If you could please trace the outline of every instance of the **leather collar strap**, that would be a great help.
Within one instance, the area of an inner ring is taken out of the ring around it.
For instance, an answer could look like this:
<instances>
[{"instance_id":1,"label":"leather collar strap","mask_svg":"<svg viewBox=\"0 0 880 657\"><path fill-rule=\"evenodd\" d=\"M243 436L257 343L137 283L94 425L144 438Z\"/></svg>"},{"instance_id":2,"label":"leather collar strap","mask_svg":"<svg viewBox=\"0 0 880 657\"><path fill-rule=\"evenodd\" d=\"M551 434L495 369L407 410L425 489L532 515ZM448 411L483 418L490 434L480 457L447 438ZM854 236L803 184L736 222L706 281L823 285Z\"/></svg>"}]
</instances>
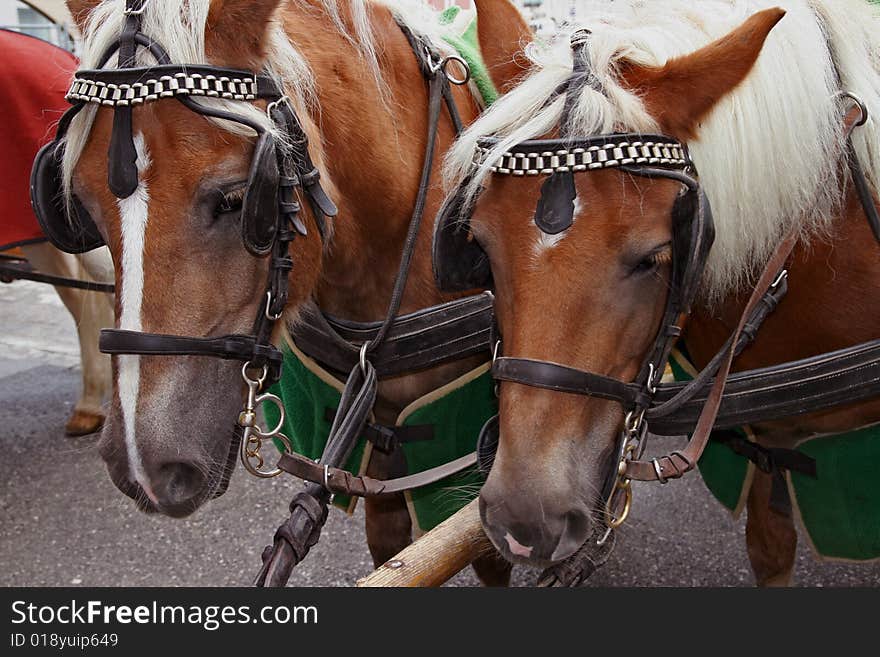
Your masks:
<instances>
[{"instance_id":1,"label":"leather collar strap","mask_svg":"<svg viewBox=\"0 0 880 657\"><path fill-rule=\"evenodd\" d=\"M371 359L380 379L425 370L444 363L489 353L493 326L493 296L489 291L478 295L466 297L396 318L383 343L374 351ZM361 323L338 319L324 314L311 304L304 311L299 322L291 328L292 336L297 347L323 367L337 374L350 372L359 362L359 345L374 340L379 330L380 322Z\"/></svg>"},{"instance_id":2,"label":"leather collar strap","mask_svg":"<svg viewBox=\"0 0 880 657\"><path fill-rule=\"evenodd\" d=\"M816 412L847 404L853 404L880 396L880 339L838 351L780 365L733 374L729 377L715 423L716 428L729 428ZM652 434L666 436L679 436L692 432L707 400L712 381L710 381L669 414L655 415L656 411L663 408L680 394L688 384L661 384L655 399L655 405L647 413Z\"/></svg>"}]
</instances>

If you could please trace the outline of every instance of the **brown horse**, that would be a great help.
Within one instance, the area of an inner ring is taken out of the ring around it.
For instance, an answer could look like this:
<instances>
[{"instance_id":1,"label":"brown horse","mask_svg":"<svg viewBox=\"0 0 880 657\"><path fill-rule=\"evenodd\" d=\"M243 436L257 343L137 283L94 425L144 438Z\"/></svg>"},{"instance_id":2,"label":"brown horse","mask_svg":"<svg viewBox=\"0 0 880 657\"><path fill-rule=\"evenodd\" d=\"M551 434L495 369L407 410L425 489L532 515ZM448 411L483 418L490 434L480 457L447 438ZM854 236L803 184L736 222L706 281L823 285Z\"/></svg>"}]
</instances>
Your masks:
<instances>
[{"instance_id":1,"label":"brown horse","mask_svg":"<svg viewBox=\"0 0 880 657\"><path fill-rule=\"evenodd\" d=\"M756 274L786 233L799 229L800 242L790 263L789 294L735 366L747 369L803 358L880 336L880 313L871 300L879 293L880 266L873 237L845 171L842 90L859 93L871 108L880 107L880 71L876 70L879 21L868 3L785 2L786 11L771 7L749 17L755 2L592 2L582 27L591 30L586 49L594 83L585 84L572 110L570 135L585 136L618 132L661 133L688 143L715 214L716 237L694 314L684 336L696 366L704 366L735 327ZM611 169L574 174L577 193L573 226L554 236L540 231L533 217L545 176L494 175L490 169L509 148L528 139L556 137L564 102L555 92L572 73L572 50L566 37L535 53L532 73L464 134L447 163L451 182L467 184L477 198L470 230L491 259L504 355L550 361L632 382L656 337L666 301L671 272L672 208L682 184L665 178L650 180ZM491 473L480 495L484 529L504 556L531 565L546 566L572 555L599 525L599 491L611 467L624 416L619 403L504 382L500 383L500 443ZM747 550L759 585L788 583L795 558L796 534L791 517L769 509L770 477L758 472L748 496ZM792 447L803 437L865 426L880 419L880 403L874 402L753 427L761 445ZM879 179L876 122L868 122L855 145L875 189ZM492 152L473 165L478 139L487 135L499 139Z\"/></svg>"},{"instance_id":2,"label":"brown horse","mask_svg":"<svg viewBox=\"0 0 880 657\"><path fill-rule=\"evenodd\" d=\"M325 312L359 321L377 320L386 312L418 184L427 122L427 92L415 55L388 6L361 1L299 0L283 3L276 0L152 0L145 5L142 30L164 45L174 62L196 62L268 72L282 83L302 122L324 186L340 210L323 249L315 224L291 248L294 264L286 320L292 325L302 304L313 297ZM139 192L121 202L107 188L107 153L113 114L102 108L78 119L69 132L64 164L69 186L95 218L114 256L118 300L116 310L117 328L206 337L248 330L263 298L267 263L248 254L241 244L235 196L221 193L247 178L253 140L226 124L216 125L172 101L138 105L133 115L139 172ZM123 356L114 358L115 395L100 449L114 483L147 510L180 517L191 513L211 497L231 443L233 422L243 401L237 365L205 358ZM531 34L521 16L506 0L479 0L479 42L497 88L505 90L522 71L513 58ZM411 541L411 525L402 494L367 501L367 540L377 565ZM123 20L119 3L72 0L68 3L84 35L83 67L94 66L104 49L118 36ZM475 366L467 361L381 383L378 420L390 422L409 402ZM433 285L430 254L431 222L424 222L401 311L408 312L448 300ZM474 120L481 108L467 88L453 91L465 123ZM447 116L442 117L437 150L442 153L456 136ZM265 122L264 103L236 103L233 111L249 110L254 120ZM433 217L443 197L438 183L429 192L426 215ZM394 463L376 458L370 475L388 477ZM510 568L504 566L492 581L505 581Z\"/></svg>"}]
</instances>

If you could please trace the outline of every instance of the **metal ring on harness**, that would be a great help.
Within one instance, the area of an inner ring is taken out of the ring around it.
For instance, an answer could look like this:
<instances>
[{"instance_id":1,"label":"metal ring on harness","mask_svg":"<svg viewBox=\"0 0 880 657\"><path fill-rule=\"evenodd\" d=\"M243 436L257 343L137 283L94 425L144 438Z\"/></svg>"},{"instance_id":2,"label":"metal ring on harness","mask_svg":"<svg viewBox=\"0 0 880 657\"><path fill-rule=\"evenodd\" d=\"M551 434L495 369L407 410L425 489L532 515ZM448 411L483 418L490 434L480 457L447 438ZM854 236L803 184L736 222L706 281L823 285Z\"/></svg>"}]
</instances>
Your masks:
<instances>
[{"instance_id":1,"label":"metal ring on harness","mask_svg":"<svg viewBox=\"0 0 880 657\"><path fill-rule=\"evenodd\" d=\"M367 372L366 365L367 363L366 358L369 345L369 342L364 342L360 350L359 359L359 364L362 372L365 376Z\"/></svg>"},{"instance_id":2,"label":"metal ring on harness","mask_svg":"<svg viewBox=\"0 0 880 657\"><path fill-rule=\"evenodd\" d=\"M861 98L852 92L848 91L841 91L837 96L841 98L847 98L851 100L856 104L860 111L860 119L852 127L860 127L866 124L870 115L867 106Z\"/></svg>"},{"instance_id":3,"label":"metal ring on harness","mask_svg":"<svg viewBox=\"0 0 880 657\"><path fill-rule=\"evenodd\" d=\"M278 313L272 316L269 311L272 303L272 295L271 291L267 291L267 300L265 309L264 314L266 318L271 321L276 321L282 317L283 313L283 309Z\"/></svg>"},{"instance_id":4,"label":"metal ring on harness","mask_svg":"<svg viewBox=\"0 0 880 657\"><path fill-rule=\"evenodd\" d=\"M136 15L141 15L145 12L146 6L150 4L150 0L145 0L139 9L132 9L127 7L123 9L123 14L127 16Z\"/></svg>"},{"instance_id":5,"label":"metal ring on harness","mask_svg":"<svg viewBox=\"0 0 880 657\"><path fill-rule=\"evenodd\" d=\"M243 364L241 372L244 379L247 384L254 384L258 386L257 389L259 391L266 380L268 376L268 366L266 365L261 366L261 374L256 378L251 378L248 373L253 366L253 362L249 361Z\"/></svg>"},{"instance_id":6,"label":"metal ring on harness","mask_svg":"<svg viewBox=\"0 0 880 657\"><path fill-rule=\"evenodd\" d=\"M440 66L447 80L452 84L459 86L461 86L468 83L472 77L470 67L466 61L462 57L455 55L450 55L441 61ZM450 73L449 64L452 60L461 66L465 73L464 78L457 78Z\"/></svg>"},{"instance_id":7,"label":"metal ring on harness","mask_svg":"<svg viewBox=\"0 0 880 657\"><path fill-rule=\"evenodd\" d=\"M265 393L256 397L255 402L261 405L267 402L271 402L276 408L279 414L279 418L274 428L270 430L262 430L259 426L255 426L252 431L261 438L280 438L289 451L293 451L288 438L280 433L286 419L286 414L282 400L274 394L269 393Z\"/></svg>"},{"instance_id":8,"label":"metal ring on harness","mask_svg":"<svg viewBox=\"0 0 880 657\"><path fill-rule=\"evenodd\" d=\"M631 510L633 498L631 480L626 480L622 481L618 481L612 494L606 503L605 508L606 524L610 529L615 530L624 524ZM615 516L612 507L618 490L624 491L625 497L624 506L619 516Z\"/></svg>"}]
</instances>

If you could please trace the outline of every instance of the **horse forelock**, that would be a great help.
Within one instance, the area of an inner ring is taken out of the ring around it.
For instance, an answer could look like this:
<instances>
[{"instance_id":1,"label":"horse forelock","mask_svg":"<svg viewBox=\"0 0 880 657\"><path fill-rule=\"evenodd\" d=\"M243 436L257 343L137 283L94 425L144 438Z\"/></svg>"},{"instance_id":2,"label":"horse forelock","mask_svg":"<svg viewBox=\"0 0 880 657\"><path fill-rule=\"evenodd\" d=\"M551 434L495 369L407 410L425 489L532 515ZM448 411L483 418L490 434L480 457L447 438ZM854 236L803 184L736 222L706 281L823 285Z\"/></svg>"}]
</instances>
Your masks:
<instances>
[{"instance_id":1,"label":"horse forelock","mask_svg":"<svg viewBox=\"0 0 880 657\"><path fill-rule=\"evenodd\" d=\"M755 66L746 81L720 102L700 126L698 138L688 143L714 211L717 233L704 281L704 293L711 302L748 283L787 231L800 229L805 238L826 232L843 199L840 158L844 147L835 61L846 88L861 96L870 107L880 107L880 41L876 8L859 0L707 0L696 4L687 0L654 3L637 0L589 0L581 19L545 45L531 47L532 73L469 128L447 157L444 176L451 187L471 174L470 193L477 193L498 157L519 141L544 136L558 127L564 101L546 102L572 72L569 38L574 29L585 28L592 32L589 43L590 66L605 89L605 95L587 86L574 110L575 131L583 136L618 131L651 132L659 128L637 92L623 87L618 74L626 65L661 66L670 59L694 51L740 26L748 17L764 8L782 6L788 13L770 35ZM857 136L856 144L875 187L880 180L877 125L871 121ZM472 161L478 139L484 136L500 137L500 142L474 173Z\"/></svg>"}]
</instances>

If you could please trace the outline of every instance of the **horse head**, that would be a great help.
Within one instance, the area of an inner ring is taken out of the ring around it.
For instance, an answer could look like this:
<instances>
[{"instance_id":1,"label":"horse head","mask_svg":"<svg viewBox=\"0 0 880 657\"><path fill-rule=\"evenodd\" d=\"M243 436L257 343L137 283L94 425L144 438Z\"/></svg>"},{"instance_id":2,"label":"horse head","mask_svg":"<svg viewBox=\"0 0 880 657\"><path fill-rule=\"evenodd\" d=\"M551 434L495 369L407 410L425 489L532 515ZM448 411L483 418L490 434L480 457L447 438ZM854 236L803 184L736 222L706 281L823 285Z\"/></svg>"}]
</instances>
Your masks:
<instances>
[{"instance_id":1,"label":"horse head","mask_svg":"<svg viewBox=\"0 0 880 657\"><path fill-rule=\"evenodd\" d=\"M670 55L675 26L653 26L645 14L628 22L603 15L569 43L562 40L536 53L533 72L465 133L447 162L447 174L458 186L458 206L470 211L468 240L459 247L483 249L494 278L498 324L502 338L497 355L555 363L600 375L604 382L658 381L663 372L644 367L661 328L676 273L699 247L688 241L677 248L676 214L691 216L699 208L698 187L685 144L699 138L702 121L747 78L782 10L769 8L744 21L728 22L729 33L709 35L678 17L678 26L701 34L678 42L696 46ZM481 518L488 536L505 557L542 567L566 559L605 526L604 493L617 470L627 388L612 384L588 397L520 382L510 369L501 374L499 444L490 473L480 495ZM667 11L643 7L643 14Z\"/></svg>"},{"instance_id":2,"label":"horse head","mask_svg":"<svg viewBox=\"0 0 880 657\"><path fill-rule=\"evenodd\" d=\"M289 138L267 114L268 99L215 92L178 101L173 93L128 107L89 102L67 129L62 167L66 193L86 211L113 255L117 293L116 320L117 329L165 335L211 337L249 333L267 305L265 289L272 257L255 257L250 239L289 227L260 224L273 221L276 189L270 185L276 150L266 144L294 153L302 143L283 143ZM241 363L189 355L154 357L121 354L113 358L115 390L100 450L116 485L148 509L176 516L189 514L220 488L233 442L233 425L242 401ZM310 101L311 79L303 60L280 31L277 0L165 2L153 0L141 5L139 29L149 40L136 46L136 55L128 66L148 67L166 63L247 71L245 78L261 74L281 88L316 145L321 143L305 109ZM116 68L117 57L104 55L122 35L129 16L122 3L70 2L84 37L81 69ZM289 307L296 308L314 289L322 256L321 236L315 222L302 214L302 229L288 248L294 269L289 288ZM118 191L126 144L133 151L130 189ZM249 206L265 191L270 204L265 216L248 216ZM183 74L176 84L199 87L201 80ZM127 109L129 126L119 129L120 114ZM313 148L313 154L320 168L321 152Z\"/></svg>"}]
</instances>

